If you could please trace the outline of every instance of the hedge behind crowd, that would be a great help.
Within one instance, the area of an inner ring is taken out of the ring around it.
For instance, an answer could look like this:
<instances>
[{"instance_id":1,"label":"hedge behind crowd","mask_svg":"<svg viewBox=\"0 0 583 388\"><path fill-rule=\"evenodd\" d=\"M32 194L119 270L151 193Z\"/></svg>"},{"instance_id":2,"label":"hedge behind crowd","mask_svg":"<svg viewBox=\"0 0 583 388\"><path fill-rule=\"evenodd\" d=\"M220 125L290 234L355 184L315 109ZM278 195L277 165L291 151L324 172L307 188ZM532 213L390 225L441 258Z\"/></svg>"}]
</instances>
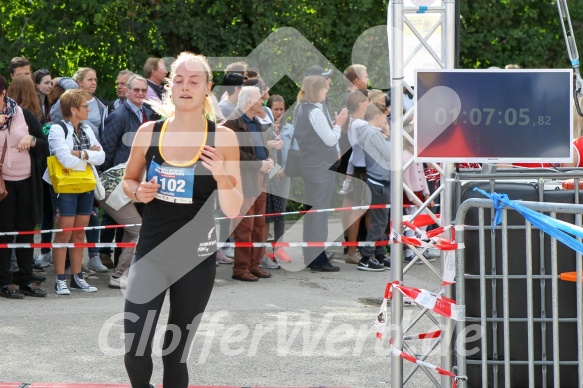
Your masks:
<instances>
[{"instance_id":1,"label":"hedge behind crowd","mask_svg":"<svg viewBox=\"0 0 583 388\"><path fill-rule=\"evenodd\" d=\"M144 62L149 56L170 57L187 50L213 57L245 57L278 27L294 27L304 36L340 70L351 64L351 55L354 43L365 30L386 23L387 2L379 0L254 0L250 1L198 0L165 1L159 0L58 0L3 0L0 7L0 72L8 77L8 63L13 56L26 56L32 61L33 69L48 68L57 76L71 75L77 67L88 66L96 69L99 79L98 95L106 99L115 99L114 79L119 70L125 68L140 72ZM551 0L462 0L461 5L460 68L484 68L515 63L527 68L570 67L555 2ZM579 43L583 45L583 0L569 1L575 31ZM290 79L277 83L273 91L293 100L298 88ZM382 87L387 83L374 78L386 76L382 55L376 71L371 72L371 86Z\"/></svg>"}]
</instances>

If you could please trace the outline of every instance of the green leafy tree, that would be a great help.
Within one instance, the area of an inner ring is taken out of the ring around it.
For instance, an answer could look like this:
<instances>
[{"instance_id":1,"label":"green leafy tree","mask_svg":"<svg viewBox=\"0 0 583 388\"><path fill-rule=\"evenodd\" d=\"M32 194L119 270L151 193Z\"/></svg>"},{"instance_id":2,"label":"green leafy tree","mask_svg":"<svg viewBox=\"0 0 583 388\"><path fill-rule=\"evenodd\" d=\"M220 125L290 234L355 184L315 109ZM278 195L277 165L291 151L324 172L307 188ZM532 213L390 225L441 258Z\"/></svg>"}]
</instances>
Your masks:
<instances>
[{"instance_id":1,"label":"green leafy tree","mask_svg":"<svg viewBox=\"0 0 583 388\"><path fill-rule=\"evenodd\" d=\"M386 24L387 2L379 0L323 0L315 3L302 0L258 0L251 2L237 2L221 0L185 0L181 1L139 0L130 2L119 0L4 0L0 6L3 21L0 25L0 73L7 74L9 59L21 54L31 59L34 69L47 67L57 76L70 76L79 66L89 66L97 71L100 83L97 93L109 100L115 96L113 80L119 70L126 68L139 72L148 57L174 56L185 49L211 57L246 57L279 27L294 27L341 71L351 64L354 43L369 28ZM461 0L460 65L465 68L482 68L516 63L527 68L570 67L555 0ZM371 69L371 86L387 87L388 59L379 49L385 41L376 42L370 37L364 37L376 48L368 50L365 44L358 47L372 61L378 56L378 68ZM569 4L577 41L582 42L583 9L581 0L571 0ZM292 99L299 87L288 79L276 85L273 91ZM284 48L274 56L283 57L290 55ZM338 81L333 91L342 90L344 86Z\"/></svg>"},{"instance_id":2,"label":"green leafy tree","mask_svg":"<svg viewBox=\"0 0 583 388\"><path fill-rule=\"evenodd\" d=\"M559 17L556 0L473 0L461 2L460 66L464 68L486 68L492 66L503 67L508 64L517 64L525 68L564 68L570 65ZM569 1L570 13L577 42L582 43L583 11L581 1Z\"/></svg>"}]
</instances>

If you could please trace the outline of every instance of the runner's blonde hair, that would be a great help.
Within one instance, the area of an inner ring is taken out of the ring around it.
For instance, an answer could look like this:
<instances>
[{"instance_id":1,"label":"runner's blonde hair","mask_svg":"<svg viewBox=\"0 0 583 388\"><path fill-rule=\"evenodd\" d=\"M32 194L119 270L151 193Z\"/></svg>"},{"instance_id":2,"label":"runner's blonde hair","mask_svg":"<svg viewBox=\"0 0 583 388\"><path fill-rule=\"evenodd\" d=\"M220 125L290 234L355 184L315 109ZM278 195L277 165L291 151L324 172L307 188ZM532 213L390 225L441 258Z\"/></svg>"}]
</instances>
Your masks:
<instances>
[{"instance_id":1,"label":"runner's blonde hair","mask_svg":"<svg viewBox=\"0 0 583 388\"><path fill-rule=\"evenodd\" d=\"M155 112L166 118L169 118L175 116L175 106L173 102L171 92L172 84L172 80L179 65L190 60L200 63L205 70L207 82L212 82L212 72L207 60L203 55L197 55L190 52L182 52L172 64L170 73L165 86L165 91L162 97L162 101L150 100L146 101L152 108ZM203 113L209 120L214 121L216 120L216 115L214 111L210 93L205 98L203 104Z\"/></svg>"}]
</instances>

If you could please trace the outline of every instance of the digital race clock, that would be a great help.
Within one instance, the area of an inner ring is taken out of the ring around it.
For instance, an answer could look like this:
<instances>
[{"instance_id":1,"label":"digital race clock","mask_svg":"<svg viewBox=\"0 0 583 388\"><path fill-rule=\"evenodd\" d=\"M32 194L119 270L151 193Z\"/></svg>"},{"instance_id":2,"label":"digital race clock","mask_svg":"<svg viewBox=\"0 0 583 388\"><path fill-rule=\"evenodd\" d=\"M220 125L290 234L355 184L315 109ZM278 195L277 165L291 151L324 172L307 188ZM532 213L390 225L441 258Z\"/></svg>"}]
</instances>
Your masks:
<instances>
[{"instance_id":1,"label":"digital race clock","mask_svg":"<svg viewBox=\"0 0 583 388\"><path fill-rule=\"evenodd\" d=\"M525 161L568 162L572 157L572 75L570 70L490 70L416 70L416 104L415 108L416 152L418 159L466 162L471 161L504 161L508 162Z\"/></svg>"}]
</instances>

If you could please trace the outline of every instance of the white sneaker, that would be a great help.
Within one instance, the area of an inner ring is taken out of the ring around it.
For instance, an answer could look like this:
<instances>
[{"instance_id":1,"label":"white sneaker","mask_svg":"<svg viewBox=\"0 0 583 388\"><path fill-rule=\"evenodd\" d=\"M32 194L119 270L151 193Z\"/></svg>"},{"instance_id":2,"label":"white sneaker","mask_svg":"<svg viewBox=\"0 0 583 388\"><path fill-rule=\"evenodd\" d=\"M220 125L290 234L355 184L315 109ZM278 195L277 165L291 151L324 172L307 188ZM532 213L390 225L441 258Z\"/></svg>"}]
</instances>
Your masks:
<instances>
[{"instance_id":1,"label":"white sneaker","mask_svg":"<svg viewBox=\"0 0 583 388\"><path fill-rule=\"evenodd\" d=\"M89 258L88 267L91 270L100 273L106 273L108 272L108 268L103 265L99 257L97 256L93 256Z\"/></svg>"},{"instance_id":2,"label":"white sneaker","mask_svg":"<svg viewBox=\"0 0 583 388\"><path fill-rule=\"evenodd\" d=\"M434 257L432 258L440 257L440 250L439 250L435 248L430 248L425 252L425 256L428 257Z\"/></svg>"},{"instance_id":3,"label":"white sneaker","mask_svg":"<svg viewBox=\"0 0 583 388\"><path fill-rule=\"evenodd\" d=\"M38 269L42 270L45 268L50 266L50 264L43 261L41 261L39 257L35 255L33 255L33 269Z\"/></svg>"},{"instance_id":4,"label":"white sneaker","mask_svg":"<svg viewBox=\"0 0 583 388\"><path fill-rule=\"evenodd\" d=\"M47 266L51 266L53 265L53 261L52 254L51 252L47 252L49 253L41 254L38 257L39 262L48 264L47 265Z\"/></svg>"},{"instance_id":5,"label":"white sneaker","mask_svg":"<svg viewBox=\"0 0 583 388\"><path fill-rule=\"evenodd\" d=\"M108 284L110 288L123 288L123 289L127 288L127 277L125 276L117 277L111 276Z\"/></svg>"},{"instance_id":6,"label":"white sneaker","mask_svg":"<svg viewBox=\"0 0 583 388\"><path fill-rule=\"evenodd\" d=\"M55 281L55 290L56 294L61 295L70 295L70 291L68 287L67 286L66 280L60 280L59 281L58 276Z\"/></svg>"},{"instance_id":7,"label":"white sneaker","mask_svg":"<svg viewBox=\"0 0 583 388\"><path fill-rule=\"evenodd\" d=\"M235 254L234 248L232 247L230 247L222 250L225 255L226 256L230 258L234 258Z\"/></svg>"},{"instance_id":8,"label":"white sneaker","mask_svg":"<svg viewBox=\"0 0 583 388\"><path fill-rule=\"evenodd\" d=\"M260 261L259 267L266 269L276 269L280 268L280 265L276 262L270 259L268 256L264 255Z\"/></svg>"},{"instance_id":9,"label":"white sneaker","mask_svg":"<svg viewBox=\"0 0 583 388\"><path fill-rule=\"evenodd\" d=\"M86 292L96 292L97 288L90 285L86 282L83 278L76 275L72 275L71 277L70 286L71 289L75 289Z\"/></svg>"}]
</instances>

